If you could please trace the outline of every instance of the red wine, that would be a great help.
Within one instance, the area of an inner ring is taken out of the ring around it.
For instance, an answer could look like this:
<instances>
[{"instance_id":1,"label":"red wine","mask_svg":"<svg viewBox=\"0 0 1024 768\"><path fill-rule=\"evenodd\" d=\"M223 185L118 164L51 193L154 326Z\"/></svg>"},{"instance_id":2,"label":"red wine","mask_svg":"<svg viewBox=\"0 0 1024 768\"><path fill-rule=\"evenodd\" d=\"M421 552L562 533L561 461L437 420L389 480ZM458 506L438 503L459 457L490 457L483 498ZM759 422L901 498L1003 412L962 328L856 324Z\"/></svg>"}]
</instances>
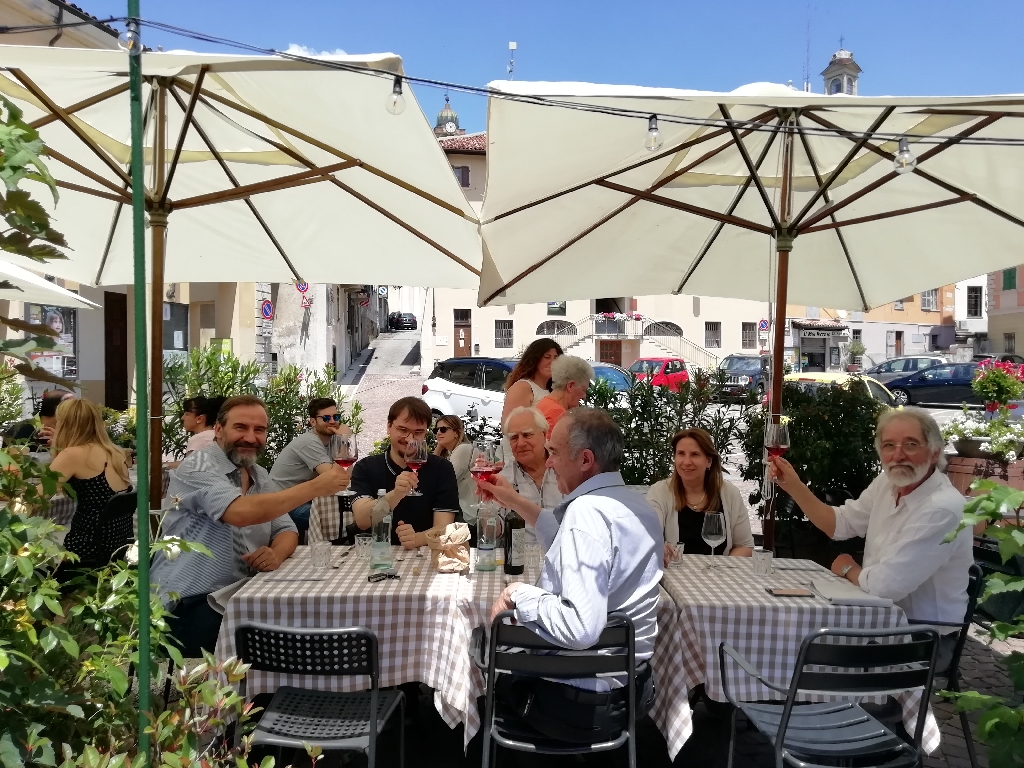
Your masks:
<instances>
[{"instance_id":1,"label":"red wine","mask_svg":"<svg viewBox=\"0 0 1024 768\"><path fill-rule=\"evenodd\" d=\"M769 456L776 457L782 457L788 450L789 446L775 445L767 446L766 449Z\"/></svg>"},{"instance_id":2,"label":"red wine","mask_svg":"<svg viewBox=\"0 0 1024 768\"><path fill-rule=\"evenodd\" d=\"M504 573L508 575L520 575L524 573L525 567L525 520L513 510L508 510L504 525Z\"/></svg>"},{"instance_id":3,"label":"red wine","mask_svg":"<svg viewBox=\"0 0 1024 768\"><path fill-rule=\"evenodd\" d=\"M416 472L428 462L421 460L407 460L407 464L409 468Z\"/></svg>"},{"instance_id":4,"label":"red wine","mask_svg":"<svg viewBox=\"0 0 1024 768\"><path fill-rule=\"evenodd\" d=\"M334 460L336 464L337 464L343 468L348 469L353 466L356 462L356 458L335 458Z\"/></svg>"},{"instance_id":5,"label":"red wine","mask_svg":"<svg viewBox=\"0 0 1024 768\"><path fill-rule=\"evenodd\" d=\"M470 469L471 474L477 479L489 482L493 480L494 476L500 471L494 467L486 466L475 466Z\"/></svg>"}]
</instances>

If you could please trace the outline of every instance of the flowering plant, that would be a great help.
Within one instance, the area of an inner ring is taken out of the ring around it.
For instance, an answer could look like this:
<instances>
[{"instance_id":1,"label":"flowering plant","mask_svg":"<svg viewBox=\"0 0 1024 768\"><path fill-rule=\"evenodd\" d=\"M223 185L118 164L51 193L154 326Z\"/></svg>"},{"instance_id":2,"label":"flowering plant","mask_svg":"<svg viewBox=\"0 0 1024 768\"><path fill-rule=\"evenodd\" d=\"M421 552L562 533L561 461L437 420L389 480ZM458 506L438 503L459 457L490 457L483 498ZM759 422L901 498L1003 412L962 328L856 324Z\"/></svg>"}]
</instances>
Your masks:
<instances>
[{"instance_id":1,"label":"flowering plant","mask_svg":"<svg viewBox=\"0 0 1024 768\"><path fill-rule=\"evenodd\" d=\"M1012 363L992 362L987 361L978 366L972 385L972 391L985 403L987 412L993 413L1000 409L1006 409L1010 401L1020 399L1024 393L1024 365L1017 365Z\"/></svg>"},{"instance_id":2,"label":"flowering plant","mask_svg":"<svg viewBox=\"0 0 1024 768\"><path fill-rule=\"evenodd\" d=\"M603 312L598 315L605 319L620 321L631 320L643 320L643 315L637 312L628 313L608 312Z\"/></svg>"},{"instance_id":3,"label":"flowering plant","mask_svg":"<svg viewBox=\"0 0 1024 768\"><path fill-rule=\"evenodd\" d=\"M954 417L943 429L942 433L945 440L955 441L967 438L983 439L980 449L999 461L1010 462L1017 460L1020 447L1024 440L1024 422L1010 419L1008 410L1003 409L992 418L985 418L979 415L969 413L965 407L963 413Z\"/></svg>"}]
</instances>

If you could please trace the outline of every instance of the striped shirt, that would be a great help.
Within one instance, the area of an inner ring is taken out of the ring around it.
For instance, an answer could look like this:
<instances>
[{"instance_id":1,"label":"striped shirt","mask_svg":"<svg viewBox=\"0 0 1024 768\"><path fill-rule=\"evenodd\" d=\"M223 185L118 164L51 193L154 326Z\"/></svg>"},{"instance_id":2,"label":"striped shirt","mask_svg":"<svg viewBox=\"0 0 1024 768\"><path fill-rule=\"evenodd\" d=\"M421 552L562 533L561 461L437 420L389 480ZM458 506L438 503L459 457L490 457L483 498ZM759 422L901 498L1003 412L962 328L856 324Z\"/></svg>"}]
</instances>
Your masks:
<instances>
[{"instance_id":1,"label":"striped shirt","mask_svg":"<svg viewBox=\"0 0 1024 768\"><path fill-rule=\"evenodd\" d=\"M240 557L268 545L279 533L298 530L287 513L269 522L240 528L221 522L221 517L231 503L241 496L241 468L231 462L217 443L189 455L171 476L168 496L180 500L164 517L162 529L164 535L204 545L213 554L212 558L200 553L182 552L175 560L167 560L163 553L156 554L151 571L151 579L165 603L170 601L169 593L175 593L181 597L208 594L254 573ZM247 495L277 491L265 468L255 465L249 469L250 484Z\"/></svg>"}]
</instances>

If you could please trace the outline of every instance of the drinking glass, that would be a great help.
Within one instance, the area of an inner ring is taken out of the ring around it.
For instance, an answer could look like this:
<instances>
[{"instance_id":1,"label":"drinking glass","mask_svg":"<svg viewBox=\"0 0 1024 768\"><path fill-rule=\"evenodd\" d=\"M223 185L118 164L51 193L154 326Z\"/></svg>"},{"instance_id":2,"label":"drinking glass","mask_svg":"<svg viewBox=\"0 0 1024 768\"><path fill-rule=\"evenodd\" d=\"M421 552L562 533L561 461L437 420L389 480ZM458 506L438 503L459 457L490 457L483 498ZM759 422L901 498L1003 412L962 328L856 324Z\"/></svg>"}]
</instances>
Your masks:
<instances>
[{"instance_id":1,"label":"drinking glass","mask_svg":"<svg viewBox=\"0 0 1024 768\"><path fill-rule=\"evenodd\" d=\"M536 576L535 572L540 569L542 554L540 545L536 543L527 544L525 550L526 564L528 569L530 569L532 574Z\"/></svg>"},{"instance_id":2,"label":"drinking glass","mask_svg":"<svg viewBox=\"0 0 1024 768\"><path fill-rule=\"evenodd\" d=\"M772 566L773 554L771 550L760 547L754 549L752 556L754 574L760 576L767 576L772 574Z\"/></svg>"},{"instance_id":3,"label":"drinking glass","mask_svg":"<svg viewBox=\"0 0 1024 768\"><path fill-rule=\"evenodd\" d=\"M369 560L372 540L371 534L357 534L355 537L356 555L360 560L367 561Z\"/></svg>"},{"instance_id":4,"label":"drinking glass","mask_svg":"<svg viewBox=\"0 0 1024 768\"><path fill-rule=\"evenodd\" d=\"M312 567L318 571L326 569L330 566L332 557L332 545L330 541L318 541L311 544L311 555Z\"/></svg>"},{"instance_id":5,"label":"drinking glass","mask_svg":"<svg viewBox=\"0 0 1024 768\"><path fill-rule=\"evenodd\" d=\"M475 479L489 481L500 472L503 466L503 458L501 444L481 440L474 443L470 466L470 473ZM481 507L485 502L479 501L471 506L479 517Z\"/></svg>"},{"instance_id":6,"label":"drinking glass","mask_svg":"<svg viewBox=\"0 0 1024 768\"><path fill-rule=\"evenodd\" d=\"M790 438L787 424L783 423L769 423L766 427L764 443L767 452L770 457L781 457L787 452L790 446Z\"/></svg>"},{"instance_id":7,"label":"drinking glass","mask_svg":"<svg viewBox=\"0 0 1024 768\"><path fill-rule=\"evenodd\" d=\"M336 436L337 446L337 450L334 457L334 462L346 470L350 470L358 459L358 451L357 438L355 434L349 435L340 435ZM339 493L340 496L354 496L357 494L349 487Z\"/></svg>"},{"instance_id":8,"label":"drinking glass","mask_svg":"<svg viewBox=\"0 0 1024 768\"><path fill-rule=\"evenodd\" d=\"M407 465L418 478L418 470L427 463L428 455L428 450L426 440L421 440L409 439L406 446L405 457ZM416 489L414 489L407 495L412 496L422 496L423 494Z\"/></svg>"},{"instance_id":9,"label":"drinking glass","mask_svg":"<svg viewBox=\"0 0 1024 768\"><path fill-rule=\"evenodd\" d=\"M680 541L673 545L669 565L674 568L681 567L682 563L682 559L684 552L684 542Z\"/></svg>"},{"instance_id":10,"label":"drinking glass","mask_svg":"<svg viewBox=\"0 0 1024 768\"><path fill-rule=\"evenodd\" d=\"M702 529L702 538L712 550L711 563L707 568L716 568L714 549L726 541L725 520L723 512L709 512L705 514Z\"/></svg>"}]
</instances>

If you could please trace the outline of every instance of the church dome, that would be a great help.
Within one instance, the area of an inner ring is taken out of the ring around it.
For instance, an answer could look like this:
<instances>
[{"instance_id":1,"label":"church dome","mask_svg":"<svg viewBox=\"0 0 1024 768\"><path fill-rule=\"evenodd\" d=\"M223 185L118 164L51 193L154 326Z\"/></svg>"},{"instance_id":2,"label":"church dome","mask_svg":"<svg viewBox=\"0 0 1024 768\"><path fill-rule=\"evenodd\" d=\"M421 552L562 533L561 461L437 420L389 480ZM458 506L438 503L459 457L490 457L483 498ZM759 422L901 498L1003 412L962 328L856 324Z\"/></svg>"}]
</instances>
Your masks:
<instances>
[{"instance_id":1,"label":"church dome","mask_svg":"<svg viewBox=\"0 0 1024 768\"><path fill-rule=\"evenodd\" d=\"M836 62L838 60L852 60L853 56L852 52L841 48L832 55L831 60L832 62Z\"/></svg>"},{"instance_id":2,"label":"church dome","mask_svg":"<svg viewBox=\"0 0 1024 768\"><path fill-rule=\"evenodd\" d=\"M436 123L436 128L444 128L449 123L453 123L458 129L459 125L459 119L457 113L451 109L448 96L445 96L445 107L437 114Z\"/></svg>"}]
</instances>

